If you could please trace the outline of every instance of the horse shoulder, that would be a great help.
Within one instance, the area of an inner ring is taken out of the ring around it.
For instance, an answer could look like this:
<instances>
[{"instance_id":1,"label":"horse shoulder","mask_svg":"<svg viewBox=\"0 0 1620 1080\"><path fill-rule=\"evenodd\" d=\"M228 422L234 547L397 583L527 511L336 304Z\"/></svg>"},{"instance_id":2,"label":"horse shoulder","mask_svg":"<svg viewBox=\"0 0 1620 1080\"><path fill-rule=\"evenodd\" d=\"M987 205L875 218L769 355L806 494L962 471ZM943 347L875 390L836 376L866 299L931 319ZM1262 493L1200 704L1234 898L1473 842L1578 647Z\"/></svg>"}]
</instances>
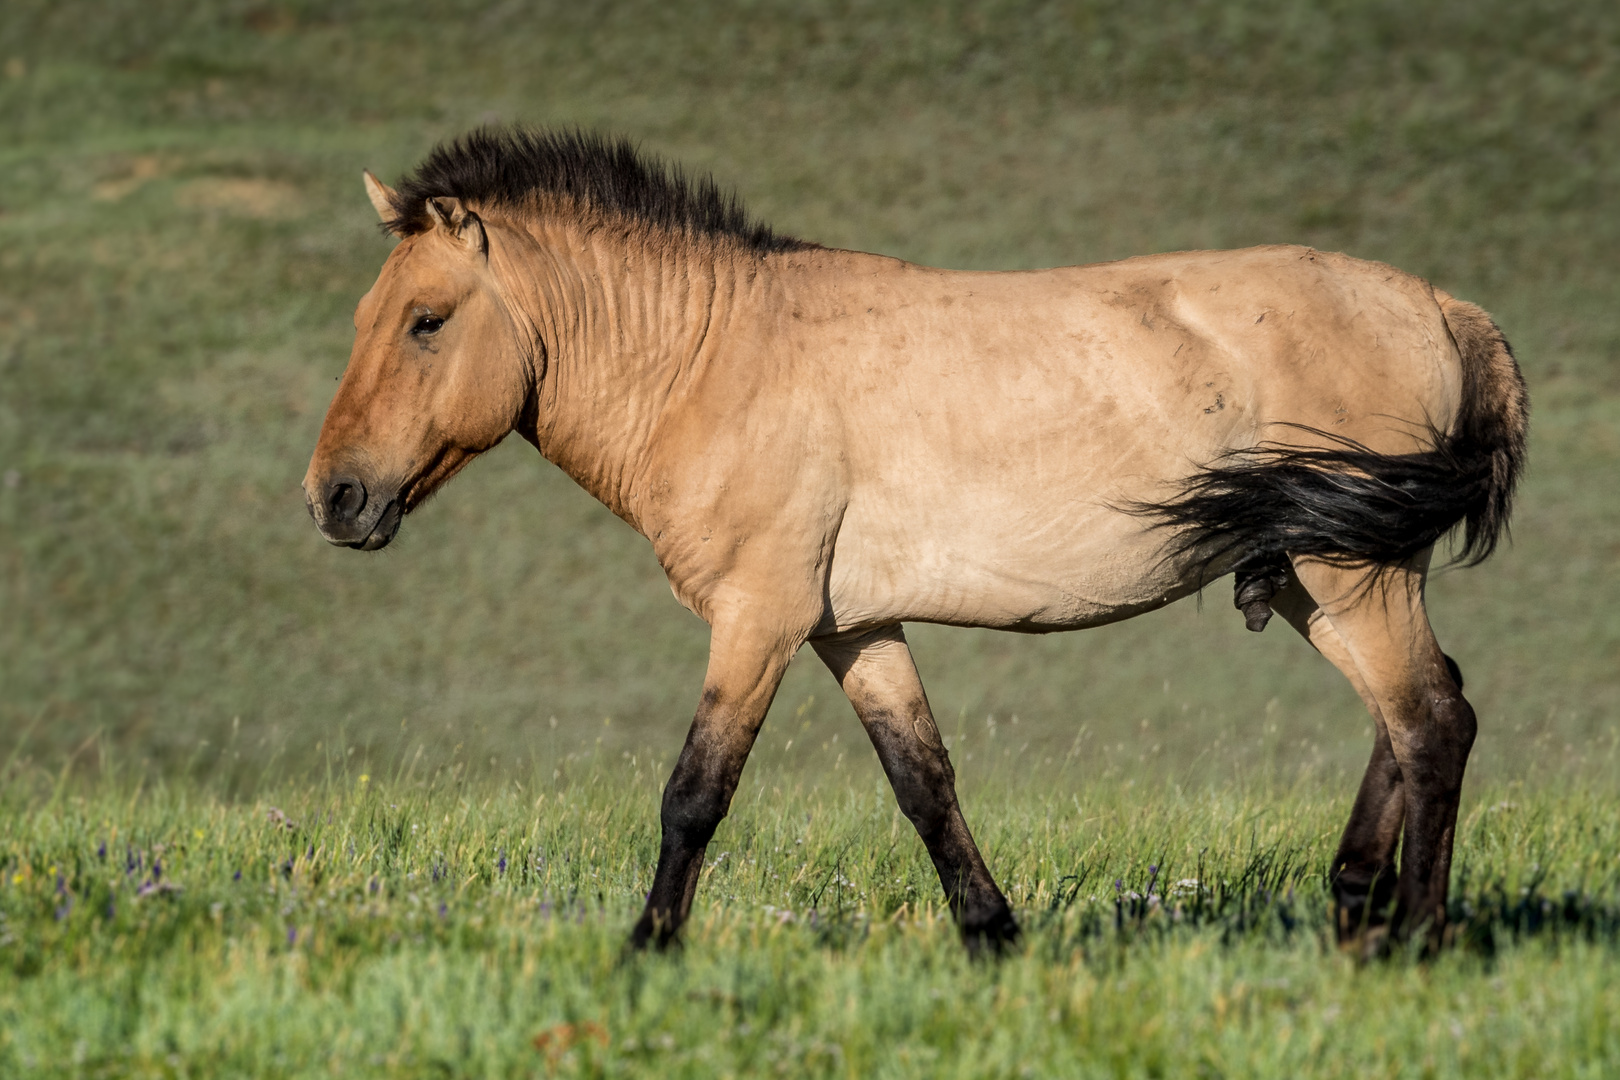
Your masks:
<instances>
[{"instance_id":1,"label":"horse shoulder","mask_svg":"<svg viewBox=\"0 0 1620 1080\"><path fill-rule=\"evenodd\" d=\"M796 405L770 381L716 375L666 416L649 445L640 486L640 522L679 601L711 623L718 607L746 602L771 608L785 625L806 630L821 618L825 576L845 499L839 454L831 443L828 420L820 410Z\"/></svg>"}]
</instances>

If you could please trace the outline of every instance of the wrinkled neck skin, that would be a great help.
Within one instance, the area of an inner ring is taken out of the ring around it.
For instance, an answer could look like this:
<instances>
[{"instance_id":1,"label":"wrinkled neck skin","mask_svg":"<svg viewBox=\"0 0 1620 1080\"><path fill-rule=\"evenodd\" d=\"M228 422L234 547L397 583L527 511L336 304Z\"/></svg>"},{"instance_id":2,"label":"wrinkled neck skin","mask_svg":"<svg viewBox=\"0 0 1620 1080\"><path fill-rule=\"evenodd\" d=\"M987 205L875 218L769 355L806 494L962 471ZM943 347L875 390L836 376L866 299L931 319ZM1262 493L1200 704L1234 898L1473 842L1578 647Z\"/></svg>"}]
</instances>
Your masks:
<instances>
[{"instance_id":1,"label":"wrinkled neck skin","mask_svg":"<svg viewBox=\"0 0 1620 1080\"><path fill-rule=\"evenodd\" d=\"M663 416L693 388L714 351L710 335L736 314L738 279L752 277L758 258L699 243L674 243L621 231L540 220L501 228L505 242L491 244L491 266L528 356L533 385L516 431L587 491L640 531L638 490L647 470L646 455Z\"/></svg>"}]
</instances>

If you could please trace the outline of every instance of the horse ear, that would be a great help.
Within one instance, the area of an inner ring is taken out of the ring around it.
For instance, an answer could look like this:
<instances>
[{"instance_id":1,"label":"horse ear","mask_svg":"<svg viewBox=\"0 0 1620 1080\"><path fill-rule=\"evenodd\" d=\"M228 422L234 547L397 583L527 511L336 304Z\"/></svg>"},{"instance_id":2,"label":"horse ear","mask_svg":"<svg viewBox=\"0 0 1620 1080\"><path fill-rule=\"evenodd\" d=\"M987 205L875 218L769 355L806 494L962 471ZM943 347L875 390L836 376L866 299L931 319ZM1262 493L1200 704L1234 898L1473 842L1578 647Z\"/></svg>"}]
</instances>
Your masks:
<instances>
[{"instance_id":1,"label":"horse ear","mask_svg":"<svg viewBox=\"0 0 1620 1080\"><path fill-rule=\"evenodd\" d=\"M480 218L471 211L467 211L459 232L460 237L469 250L487 258L488 252L488 244L487 235Z\"/></svg>"},{"instance_id":2,"label":"horse ear","mask_svg":"<svg viewBox=\"0 0 1620 1080\"><path fill-rule=\"evenodd\" d=\"M428 198L425 203L426 209L436 225L443 228L467 247L473 253L487 255L487 236L479 216L466 208L458 198Z\"/></svg>"},{"instance_id":3,"label":"horse ear","mask_svg":"<svg viewBox=\"0 0 1620 1080\"><path fill-rule=\"evenodd\" d=\"M367 197L383 222L389 222L396 217L393 202L396 192L377 179L369 170L363 170L363 179Z\"/></svg>"}]
</instances>

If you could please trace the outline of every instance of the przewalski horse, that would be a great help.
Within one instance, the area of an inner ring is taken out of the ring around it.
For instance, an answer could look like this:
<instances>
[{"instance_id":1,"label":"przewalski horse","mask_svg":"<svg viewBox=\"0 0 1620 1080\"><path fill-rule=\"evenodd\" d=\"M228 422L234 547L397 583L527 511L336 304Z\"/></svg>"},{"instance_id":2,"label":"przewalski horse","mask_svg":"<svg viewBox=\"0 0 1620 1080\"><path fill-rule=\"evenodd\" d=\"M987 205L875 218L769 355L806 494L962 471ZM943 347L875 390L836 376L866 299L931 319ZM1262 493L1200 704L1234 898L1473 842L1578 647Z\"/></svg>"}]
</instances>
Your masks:
<instances>
[{"instance_id":1,"label":"przewalski horse","mask_svg":"<svg viewBox=\"0 0 1620 1080\"><path fill-rule=\"evenodd\" d=\"M1230 571L1252 628L1275 608L1350 680L1375 719L1375 747L1332 869L1341 938L1361 943L1442 926L1460 785L1476 726L1457 671L1433 638L1422 600L1432 546L1463 522L1462 558L1482 560L1503 531L1524 455L1528 398L1508 345L1486 313L1389 266L1294 246L1171 254L1037 272L959 273L786 239L749 220L732 199L615 143L585 134L481 131L438 149L394 190L365 174L367 194L398 243L356 313L357 339L303 484L315 523L331 543L375 551L434 489L514 430L650 541L678 599L712 627L709 664L695 719L662 798L660 860L634 943L667 943L687 917L705 855L789 660L808 641L842 684L933 861L968 944L999 946L1019 930L959 811L953 771L900 627L909 620L1042 633L1095 626L1159 608Z\"/></svg>"}]
</instances>

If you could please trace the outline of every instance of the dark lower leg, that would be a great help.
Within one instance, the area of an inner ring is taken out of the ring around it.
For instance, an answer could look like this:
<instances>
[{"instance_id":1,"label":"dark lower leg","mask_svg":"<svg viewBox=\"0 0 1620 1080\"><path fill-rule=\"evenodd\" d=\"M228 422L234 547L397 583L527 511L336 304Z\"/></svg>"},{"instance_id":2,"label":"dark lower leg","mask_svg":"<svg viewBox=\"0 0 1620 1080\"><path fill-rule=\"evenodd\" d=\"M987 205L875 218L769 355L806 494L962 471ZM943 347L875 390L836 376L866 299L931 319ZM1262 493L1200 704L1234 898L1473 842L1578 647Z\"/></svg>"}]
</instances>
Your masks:
<instances>
[{"instance_id":1,"label":"dark lower leg","mask_svg":"<svg viewBox=\"0 0 1620 1080\"><path fill-rule=\"evenodd\" d=\"M880 710L863 713L861 717L894 790L900 809L916 828L937 871L949 905L971 947L997 947L1017 939L1019 930L1007 901L995 883L964 820L954 789L954 774L946 751L935 732L932 747L916 734L919 730L936 731L925 701L920 712L907 717Z\"/></svg>"},{"instance_id":2,"label":"dark lower leg","mask_svg":"<svg viewBox=\"0 0 1620 1080\"><path fill-rule=\"evenodd\" d=\"M741 771L742 762L712 761L693 745L699 729L695 724L663 795L660 814L662 833L659 861L643 913L632 933L632 944L639 948L651 943L661 947L668 944L688 916L702 868L707 845L726 814Z\"/></svg>"},{"instance_id":3,"label":"dark lower leg","mask_svg":"<svg viewBox=\"0 0 1620 1080\"><path fill-rule=\"evenodd\" d=\"M1375 745L1333 863L1332 886L1337 908L1337 928L1340 941L1352 940L1366 931L1383 926L1388 920L1398 881L1393 860L1405 812L1401 771L1393 750L1387 728L1381 721L1376 724Z\"/></svg>"},{"instance_id":4,"label":"dark lower leg","mask_svg":"<svg viewBox=\"0 0 1620 1080\"><path fill-rule=\"evenodd\" d=\"M1403 934L1427 928L1431 947L1440 944L1445 924L1450 871L1462 780L1476 730L1475 712L1459 692L1445 688L1436 693L1430 704L1430 721L1420 732L1422 739L1402 752L1409 760L1403 769L1406 809L1397 910L1393 922Z\"/></svg>"}]
</instances>

